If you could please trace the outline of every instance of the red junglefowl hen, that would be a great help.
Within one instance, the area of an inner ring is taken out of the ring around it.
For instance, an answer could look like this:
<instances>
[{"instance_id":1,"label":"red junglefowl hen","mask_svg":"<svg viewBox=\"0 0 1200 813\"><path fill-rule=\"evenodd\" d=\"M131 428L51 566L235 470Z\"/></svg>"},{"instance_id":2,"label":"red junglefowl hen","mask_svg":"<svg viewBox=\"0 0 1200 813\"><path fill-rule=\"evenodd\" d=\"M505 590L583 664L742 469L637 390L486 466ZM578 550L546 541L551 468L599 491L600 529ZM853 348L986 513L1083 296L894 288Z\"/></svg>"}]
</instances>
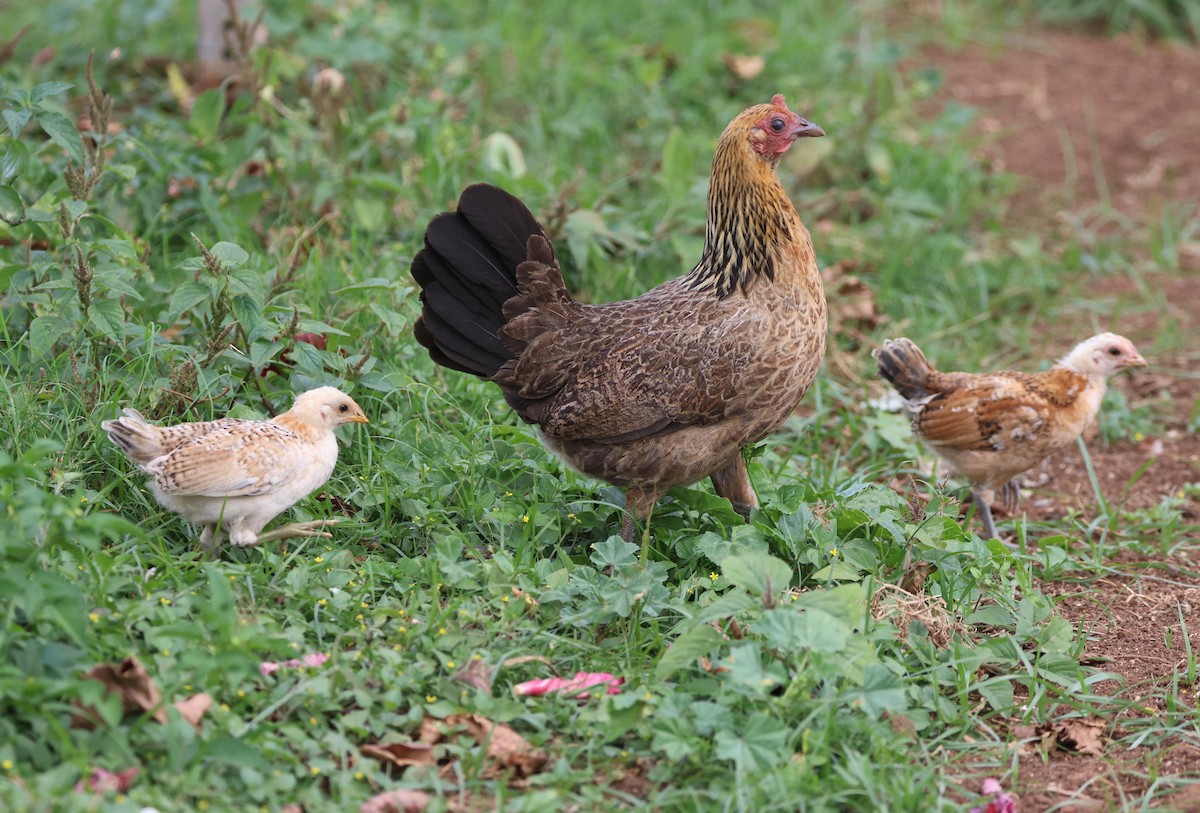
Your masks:
<instances>
[{"instance_id":1,"label":"red junglefowl hen","mask_svg":"<svg viewBox=\"0 0 1200 813\"><path fill-rule=\"evenodd\" d=\"M1110 376L1126 368L1146 366L1146 362L1129 339L1106 332L1083 341L1047 371L1036 373L1002 372L983 374L937 372L919 348L906 337L888 341L872 352L881 374L907 402L914 434L970 482L988 539L997 537L989 503L996 489L1001 490L1003 503L1010 511L1019 504L1020 492L1014 478L1051 454L1075 442L1098 412Z\"/></svg>"},{"instance_id":2,"label":"red junglefowl hen","mask_svg":"<svg viewBox=\"0 0 1200 813\"><path fill-rule=\"evenodd\" d=\"M414 332L436 363L494 381L523 420L539 426L544 443L578 471L626 488L626 512L620 529L626 541L635 537L634 518L646 524L657 498L670 488L711 477L716 491L745 515L758 504L741 450L771 433L790 415L815 376L825 349L826 303L810 237L774 171L796 138L825 135L822 129L789 110L781 94L768 103L751 107L733 119L719 139L712 166L703 254L693 270L632 300L593 305L576 302L566 290L556 254L543 228L519 200L493 186L473 185L463 191L456 212L439 215L427 226L424 249L413 259L412 275L422 288L423 311Z\"/></svg>"}]
</instances>

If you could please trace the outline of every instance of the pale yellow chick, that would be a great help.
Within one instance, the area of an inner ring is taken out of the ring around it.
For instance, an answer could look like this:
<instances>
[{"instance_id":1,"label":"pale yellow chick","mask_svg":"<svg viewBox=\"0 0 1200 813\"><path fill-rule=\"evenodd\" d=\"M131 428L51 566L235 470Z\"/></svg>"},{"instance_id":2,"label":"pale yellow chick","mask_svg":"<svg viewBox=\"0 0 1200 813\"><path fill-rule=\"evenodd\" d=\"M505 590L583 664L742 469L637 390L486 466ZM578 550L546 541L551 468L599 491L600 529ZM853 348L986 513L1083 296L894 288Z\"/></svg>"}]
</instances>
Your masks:
<instances>
[{"instance_id":1,"label":"pale yellow chick","mask_svg":"<svg viewBox=\"0 0 1200 813\"><path fill-rule=\"evenodd\" d=\"M290 410L268 421L225 419L163 427L148 423L138 411L126 408L123 417L101 423L109 438L152 478L149 485L161 505L204 527L199 540L205 548L215 548L224 529L235 546L252 546L266 541L309 536L331 537L320 528L334 519L285 525L265 534L260 533L269 521L329 480L339 454L334 428L347 423L370 422L354 400L333 387L323 387L300 394Z\"/></svg>"}]
</instances>

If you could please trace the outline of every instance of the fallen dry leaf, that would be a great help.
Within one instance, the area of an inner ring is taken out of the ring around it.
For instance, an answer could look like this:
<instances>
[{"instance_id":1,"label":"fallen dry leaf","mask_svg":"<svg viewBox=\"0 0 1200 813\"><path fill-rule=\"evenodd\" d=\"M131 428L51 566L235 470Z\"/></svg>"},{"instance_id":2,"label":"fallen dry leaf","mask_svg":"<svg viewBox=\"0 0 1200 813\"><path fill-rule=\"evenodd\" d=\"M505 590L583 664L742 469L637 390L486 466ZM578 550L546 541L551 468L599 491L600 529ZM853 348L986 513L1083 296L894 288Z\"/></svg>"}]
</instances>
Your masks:
<instances>
[{"instance_id":1,"label":"fallen dry leaf","mask_svg":"<svg viewBox=\"0 0 1200 813\"><path fill-rule=\"evenodd\" d=\"M202 718L212 704L212 699L207 693L198 693L173 704L182 717L194 727L198 729Z\"/></svg>"},{"instance_id":2,"label":"fallen dry leaf","mask_svg":"<svg viewBox=\"0 0 1200 813\"><path fill-rule=\"evenodd\" d=\"M436 765L436 758L431 744L421 742L415 743L406 743L399 742L386 744L368 744L360 747L359 752L363 756L379 760L394 768L402 768L410 766L431 766Z\"/></svg>"},{"instance_id":3,"label":"fallen dry leaf","mask_svg":"<svg viewBox=\"0 0 1200 813\"><path fill-rule=\"evenodd\" d=\"M129 657L117 664L100 664L85 674L84 679L98 680L104 685L106 694L117 694L121 699L125 715L149 712L155 721L166 724L167 712L157 688L142 664L135 657ZM102 718L94 707L80 705L81 713L73 716L72 727L92 730Z\"/></svg>"},{"instance_id":4,"label":"fallen dry leaf","mask_svg":"<svg viewBox=\"0 0 1200 813\"><path fill-rule=\"evenodd\" d=\"M453 675L452 679L477 689L489 695L492 691L491 668L483 659L471 659Z\"/></svg>"},{"instance_id":5,"label":"fallen dry leaf","mask_svg":"<svg viewBox=\"0 0 1200 813\"><path fill-rule=\"evenodd\" d=\"M855 272L861 268L858 260L848 259L833 263L822 270L822 276L831 304L829 318L831 333L845 335L858 339L865 338L861 331L873 329L886 321L886 317L878 307L873 291Z\"/></svg>"},{"instance_id":6,"label":"fallen dry leaf","mask_svg":"<svg viewBox=\"0 0 1200 813\"><path fill-rule=\"evenodd\" d=\"M745 81L752 80L761 74L765 68L765 59L759 55L725 54L722 59L725 65L736 78Z\"/></svg>"},{"instance_id":7,"label":"fallen dry leaf","mask_svg":"<svg viewBox=\"0 0 1200 813\"><path fill-rule=\"evenodd\" d=\"M426 809L432 799L430 795L417 790L397 789L378 794L360 805L360 813L418 813Z\"/></svg>"},{"instance_id":8,"label":"fallen dry leaf","mask_svg":"<svg viewBox=\"0 0 1200 813\"><path fill-rule=\"evenodd\" d=\"M1101 755L1104 749L1103 744L1103 734L1106 727L1104 722L1095 718L1062 720L1054 724L1052 729L1054 734L1055 740L1062 748L1085 755Z\"/></svg>"},{"instance_id":9,"label":"fallen dry leaf","mask_svg":"<svg viewBox=\"0 0 1200 813\"><path fill-rule=\"evenodd\" d=\"M453 729L460 726L478 743L485 746L485 754L492 761L483 771L486 777L493 778L504 770L511 770L521 779L542 771L549 759L544 752L533 748L531 744L508 725L503 723L496 723L479 714L454 714L442 720L427 717L422 724L419 737L420 741L431 745L455 739Z\"/></svg>"}]
</instances>

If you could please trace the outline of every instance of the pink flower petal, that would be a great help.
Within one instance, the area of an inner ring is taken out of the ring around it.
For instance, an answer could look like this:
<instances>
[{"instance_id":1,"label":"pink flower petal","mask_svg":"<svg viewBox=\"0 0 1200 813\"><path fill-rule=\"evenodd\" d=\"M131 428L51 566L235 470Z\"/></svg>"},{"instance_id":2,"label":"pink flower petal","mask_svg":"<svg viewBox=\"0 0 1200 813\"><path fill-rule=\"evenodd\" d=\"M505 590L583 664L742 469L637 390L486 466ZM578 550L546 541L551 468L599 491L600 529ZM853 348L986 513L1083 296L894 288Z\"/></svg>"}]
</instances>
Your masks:
<instances>
[{"instance_id":1,"label":"pink flower petal","mask_svg":"<svg viewBox=\"0 0 1200 813\"><path fill-rule=\"evenodd\" d=\"M608 694L618 694L625 678L615 676L609 673L591 673L578 671L571 679L558 677L532 680L513 686L513 692L519 696L539 696L552 693L562 693L585 699L591 696L583 690L593 686L606 685Z\"/></svg>"},{"instance_id":2,"label":"pink flower petal","mask_svg":"<svg viewBox=\"0 0 1200 813\"><path fill-rule=\"evenodd\" d=\"M271 662L262 662L259 667L260 673L264 676L268 676L281 668L279 663Z\"/></svg>"},{"instance_id":3,"label":"pink flower petal","mask_svg":"<svg viewBox=\"0 0 1200 813\"><path fill-rule=\"evenodd\" d=\"M998 780L994 778L987 778L983 780L981 792L986 795L995 795L1001 793L1003 790Z\"/></svg>"}]
</instances>

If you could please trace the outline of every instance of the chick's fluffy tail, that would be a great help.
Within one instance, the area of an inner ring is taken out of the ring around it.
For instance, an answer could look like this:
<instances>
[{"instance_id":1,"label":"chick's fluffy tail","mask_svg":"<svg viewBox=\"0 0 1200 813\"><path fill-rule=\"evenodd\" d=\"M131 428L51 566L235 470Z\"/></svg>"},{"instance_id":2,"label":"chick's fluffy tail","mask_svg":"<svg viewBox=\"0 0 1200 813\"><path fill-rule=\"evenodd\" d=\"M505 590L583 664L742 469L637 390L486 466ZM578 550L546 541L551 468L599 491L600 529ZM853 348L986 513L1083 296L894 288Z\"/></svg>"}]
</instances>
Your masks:
<instances>
[{"instance_id":1,"label":"chick's fluffy tail","mask_svg":"<svg viewBox=\"0 0 1200 813\"><path fill-rule=\"evenodd\" d=\"M104 421L101 425L111 441L125 452L134 462L143 467L151 461L165 453L160 435L160 429L147 421L141 413L136 410L126 408L123 412L123 416L114 420Z\"/></svg>"},{"instance_id":2,"label":"chick's fluffy tail","mask_svg":"<svg viewBox=\"0 0 1200 813\"><path fill-rule=\"evenodd\" d=\"M880 376L887 380L906 400L914 401L932 394L930 390L931 378L937 373L918 346L907 338L899 338L885 341L882 347L872 351L872 355L877 362Z\"/></svg>"},{"instance_id":3,"label":"chick's fluffy tail","mask_svg":"<svg viewBox=\"0 0 1200 813\"><path fill-rule=\"evenodd\" d=\"M486 378L492 377L517 351L500 334L512 312L505 314L505 303L522 292L518 289L518 267L528 260L527 247L533 237L550 245L542 227L520 200L496 187L479 183L463 190L457 210L436 216L426 229L424 249L413 259L411 274L421 287L422 312L414 328L415 335L437 364ZM535 259L553 261L552 247L549 254Z\"/></svg>"}]
</instances>

